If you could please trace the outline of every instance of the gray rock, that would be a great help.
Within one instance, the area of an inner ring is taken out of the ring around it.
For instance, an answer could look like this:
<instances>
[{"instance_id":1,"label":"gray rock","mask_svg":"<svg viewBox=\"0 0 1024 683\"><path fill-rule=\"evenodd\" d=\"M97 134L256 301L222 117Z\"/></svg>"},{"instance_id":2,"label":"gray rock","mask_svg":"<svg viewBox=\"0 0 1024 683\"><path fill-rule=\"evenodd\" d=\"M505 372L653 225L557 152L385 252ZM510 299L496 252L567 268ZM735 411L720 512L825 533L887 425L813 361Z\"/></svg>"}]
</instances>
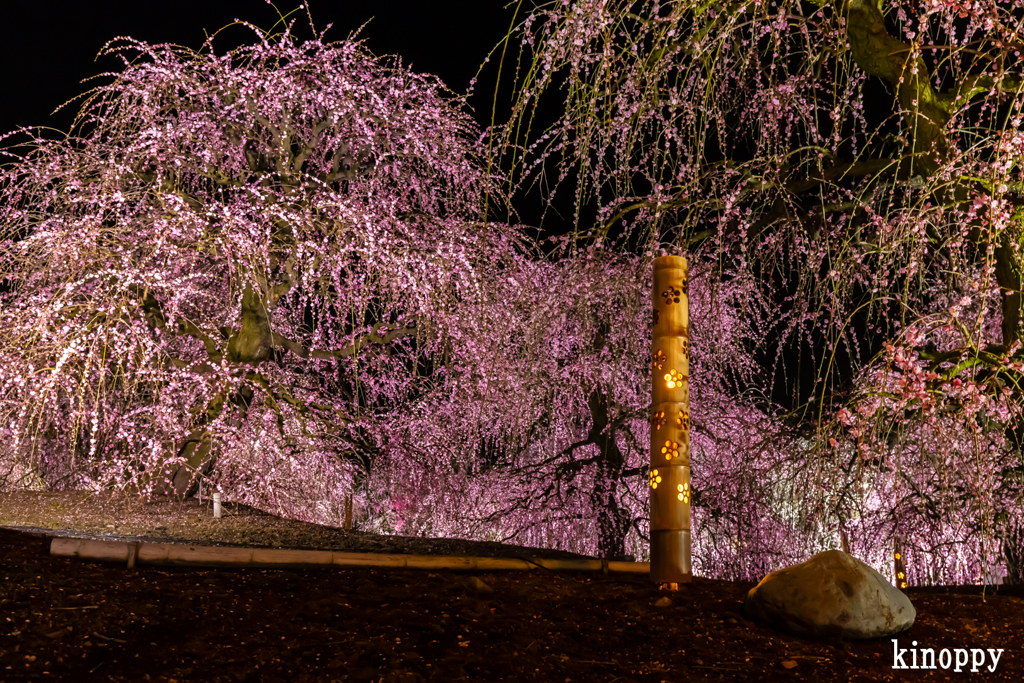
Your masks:
<instances>
[{"instance_id":1,"label":"gray rock","mask_svg":"<svg viewBox=\"0 0 1024 683\"><path fill-rule=\"evenodd\" d=\"M744 617L761 621L773 627L796 635L829 638L863 639L888 636L908 629L914 622L916 610L908 598L871 567L839 550L830 550L816 555L804 562L769 574L754 588L748 592L744 608Z\"/></svg>"}]
</instances>

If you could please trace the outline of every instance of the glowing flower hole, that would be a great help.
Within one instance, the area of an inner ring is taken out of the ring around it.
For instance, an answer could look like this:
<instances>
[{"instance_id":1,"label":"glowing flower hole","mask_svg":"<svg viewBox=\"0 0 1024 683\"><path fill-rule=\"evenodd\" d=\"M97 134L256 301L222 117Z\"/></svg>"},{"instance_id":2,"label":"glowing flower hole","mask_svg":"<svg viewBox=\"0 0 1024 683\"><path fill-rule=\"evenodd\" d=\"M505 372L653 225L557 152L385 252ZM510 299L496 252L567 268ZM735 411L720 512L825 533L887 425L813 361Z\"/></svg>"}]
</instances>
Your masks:
<instances>
[{"instance_id":1,"label":"glowing flower hole","mask_svg":"<svg viewBox=\"0 0 1024 683\"><path fill-rule=\"evenodd\" d=\"M670 460L675 457L678 457L679 453L678 451L679 445L678 443L670 440L667 440L661 450L662 454L664 454L666 460Z\"/></svg>"},{"instance_id":2,"label":"glowing flower hole","mask_svg":"<svg viewBox=\"0 0 1024 683\"><path fill-rule=\"evenodd\" d=\"M690 494L689 483L677 485L677 492L678 490L677 499L680 501L688 504L690 500Z\"/></svg>"}]
</instances>

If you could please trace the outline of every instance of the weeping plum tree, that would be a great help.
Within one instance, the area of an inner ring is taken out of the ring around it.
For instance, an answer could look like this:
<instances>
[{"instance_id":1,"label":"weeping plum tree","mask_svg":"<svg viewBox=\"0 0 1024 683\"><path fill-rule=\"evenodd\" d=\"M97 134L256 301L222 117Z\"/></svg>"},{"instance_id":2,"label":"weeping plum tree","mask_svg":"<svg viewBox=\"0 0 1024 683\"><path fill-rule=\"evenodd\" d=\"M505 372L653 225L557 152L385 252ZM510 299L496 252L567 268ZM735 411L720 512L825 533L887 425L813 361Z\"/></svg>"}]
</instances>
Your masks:
<instances>
[{"instance_id":1,"label":"weeping plum tree","mask_svg":"<svg viewBox=\"0 0 1024 683\"><path fill-rule=\"evenodd\" d=\"M643 547L647 479L641 448L648 436L647 296L650 260L663 249L688 257L691 266L694 570L746 579L847 536L852 549L881 567L895 537L906 551L911 582L973 580L1001 554L1019 573L1021 509L1020 374L1021 116L1018 3L832 2L566 0L535 8L516 29L521 42L512 115L483 148L470 120L434 81L373 59L356 43L296 42L289 33L225 55L129 42L108 49L140 54L85 102L79 134L57 142L35 137L0 178L3 288L0 363L5 459L55 487L106 484L188 493L199 475L289 510L292 496L332 501L360 476L377 496L383 530L510 539L613 555ZM528 192L535 184L575 210L573 232L565 247L545 256L513 228L482 223L496 198ZM786 416L770 405L756 354L807 348L817 376L809 400ZM484 149L498 153L487 168L508 170L511 184L500 188L482 167Z\"/></svg>"},{"instance_id":2,"label":"weeping plum tree","mask_svg":"<svg viewBox=\"0 0 1024 683\"><path fill-rule=\"evenodd\" d=\"M0 314L0 400L4 464L51 487L106 486L189 495L204 474L240 497L286 508L301 481L303 498L336 503L387 446L385 424L412 397L428 390L433 358L442 354L451 317L459 302L478 295L477 264L501 238L497 229L477 221L489 180L480 167L475 125L437 80L374 58L356 41L295 40L290 27L277 36L256 31L256 43L218 56L211 38L200 52L118 38L100 53L120 55L125 68L86 96L73 135L54 141L25 129L31 140L9 150L0 178L0 267L4 280Z\"/></svg>"},{"instance_id":3,"label":"weeping plum tree","mask_svg":"<svg viewBox=\"0 0 1024 683\"><path fill-rule=\"evenodd\" d=\"M576 239L649 256L663 247L711 270L723 283L736 276L756 284L762 298L772 303L761 323L771 325L776 359L787 349L801 350L814 368L813 388L789 387L792 395L810 397L789 416L818 428L772 457L790 473L793 487L777 486L795 530L827 536L850 532L854 549L866 554L881 552L870 539L899 537L907 549L914 580L979 579L982 566L998 558L999 538L1020 521L1022 478L1021 308L1022 181L1021 3L1012 0L981 3L847 0L706 2L694 0L571 0L535 6L512 35L522 42L515 64L516 86L511 119L493 145L513 174L513 193L542 188L552 207L573 206ZM727 542L736 548L744 530L735 526ZM701 476L699 452L694 451L694 478ZM941 551L951 542L958 546L957 557Z\"/></svg>"},{"instance_id":4,"label":"weeping plum tree","mask_svg":"<svg viewBox=\"0 0 1024 683\"><path fill-rule=\"evenodd\" d=\"M452 368L436 392L414 403L398 423L401 456L390 462L395 468L391 486L404 532L488 538L612 557L646 553L650 385L651 365L644 361L649 350L650 259L592 249L579 252L565 245L544 257L510 259L486 276L488 295L465 309L453 338L454 356L478 362ZM720 520L736 514L757 516L762 527L789 523L772 510L770 458L758 461L759 470L734 462L738 446L777 450L786 435L734 391L737 383L750 382L760 369L743 347L757 344L763 332L752 326L762 315L742 315L757 302L757 291L739 278L719 284L708 270L693 272L690 283L693 389L692 442L700 446L706 476L697 483L695 503L709 510L701 533L708 553L696 563L707 575L737 564L732 554L711 551L718 543Z\"/></svg>"}]
</instances>

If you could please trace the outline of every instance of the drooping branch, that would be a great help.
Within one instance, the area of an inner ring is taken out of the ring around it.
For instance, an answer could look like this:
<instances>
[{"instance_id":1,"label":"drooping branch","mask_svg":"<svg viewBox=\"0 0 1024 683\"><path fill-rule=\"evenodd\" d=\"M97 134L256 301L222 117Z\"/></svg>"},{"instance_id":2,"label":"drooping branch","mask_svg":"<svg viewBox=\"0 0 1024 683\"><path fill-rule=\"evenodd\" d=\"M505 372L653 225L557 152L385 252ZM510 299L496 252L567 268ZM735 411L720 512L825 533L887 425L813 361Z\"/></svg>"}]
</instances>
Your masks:
<instances>
[{"instance_id":1,"label":"drooping branch","mask_svg":"<svg viewBox=\"0 0 1024 683\"><path fill-rule=\"evenodd\" d=\"M192 337L202 342L210 362L214 364L219 364L222 357L220 346L212 337L204 332L194 323L183 317L179 317L176 321L176 325L172 327L168 326L167 319L160 302L153 293L147 289L142 294L141 308L143 316L151 328L168 331L172 334L184 334Z\"/></svg>"},{"instance_id":2,"label":"drooping branch","mask_svg":"<svg viewBox=\"0 0 1024 683\"><path fill-rule=\"evenodd\" d=\"M912 46L889 35L880 8L871 0L844 0L841 7L847 17L847 33L854 62L868 74L884 80L895 89L912 141L909 173L913 175L932 176L950 152L944 129L950 118L948 107L933 88L930 73L923 59Z\"/></svg>"},{"instance_id":3,"label":"drooping branch","mask_svg":"<svg viewBox=\"0 0 1024 683\"><path fill-rule=\"evenodd\" d=\"M387 344L402 338L417 334L423 319L416 317L408 319L404 325L390 329L382 334L381 330L388 328L387 324L381 322L374 324L371 331L365 334L357 336L352 343L339 349L331 350L307 348L301 344L276 333L273 334L273 343L280 346L300 358L328 359L350 357L360 352L363 348L372 343Z\"/></svg>"}]
</instances>

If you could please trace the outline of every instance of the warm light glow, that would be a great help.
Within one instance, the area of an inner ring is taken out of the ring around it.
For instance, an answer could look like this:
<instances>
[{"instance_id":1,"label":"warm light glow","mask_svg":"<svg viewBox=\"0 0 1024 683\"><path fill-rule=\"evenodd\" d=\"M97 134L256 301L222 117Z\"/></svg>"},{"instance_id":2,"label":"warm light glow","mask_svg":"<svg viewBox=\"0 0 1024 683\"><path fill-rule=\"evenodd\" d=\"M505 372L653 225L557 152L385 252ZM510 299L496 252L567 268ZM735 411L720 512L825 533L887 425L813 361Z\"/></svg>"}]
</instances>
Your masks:
<instances>
[{"instance_id":1,"label":"warm light glow","mask_svg":"<svg viewBox=\"0 0 1024 683\"><path fill-rule=\"evenodd\" d=\"M674 369L671 369L664 377L668 388L672 389L677 386L681 386L685 378L681 373Z\"/></svg>"},{"instance_id":2,"label":"warm light glow","mask_svg":"<svg viewBox=\"0 0 1024 683\"><path fill-rule=\"evenodd\" d=\"M652 361L653 367L658 370L662 369L664 364L667 359L663 351L659 349L659 350L654 353Z\"/></svg>"},{"instance_id":3,"label":"warm light glow","mask_svg":"<svg viewBox=\"0 0 1024 683\"><path fill-rule=\"evenodd\" d=\"M678 490L677 498L678 500L688 504L690 495L689 483L677 485L677 492Z\"/></svg>"},{"instance_id":4,"label":"warm light glow","mask_svg":"<svg viewBox=\"0 0 1024 683\"><path fill-rule=\"evenodd\" d=\"M679 453L678 451L679 445L678 443L670 440L667 440L661 450L661 453L665 455L665 460L670 460L675 457L678 457Z\"/></svg>"},{"instance_id":5,"label":"warm light glow","mask_svg":"<svg viewBox=\"0 0 1024 683\"><path fill-rule=\"evenodd\" d=\"M666 423L665 411L656 411L652 416L651 423L655 430L660 430L660 427Z\"/></svg>"},{"instance_id":6,"label":"warm light glow","mask_svg":"<svg viewBox=\"0 0 1024 683\"><path fill-rule=\"evenodd\" d=\"M901 559L901 554L898 552L896 552L895 555L895 559L897 560Z\"/></svg>"},{"instance_id":7,"label":"warm light glow","mask_svg":"<svg viewBox=\"0 0 1024 683\"><path fill-rule=\"evenodd\" d=\"M679 428L684 432L688 430L689 426L689 417L688 413L681 409L680 409L676 419L676 423Z\"/></svg>"}]
</instances>

